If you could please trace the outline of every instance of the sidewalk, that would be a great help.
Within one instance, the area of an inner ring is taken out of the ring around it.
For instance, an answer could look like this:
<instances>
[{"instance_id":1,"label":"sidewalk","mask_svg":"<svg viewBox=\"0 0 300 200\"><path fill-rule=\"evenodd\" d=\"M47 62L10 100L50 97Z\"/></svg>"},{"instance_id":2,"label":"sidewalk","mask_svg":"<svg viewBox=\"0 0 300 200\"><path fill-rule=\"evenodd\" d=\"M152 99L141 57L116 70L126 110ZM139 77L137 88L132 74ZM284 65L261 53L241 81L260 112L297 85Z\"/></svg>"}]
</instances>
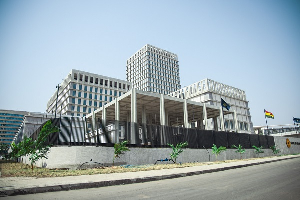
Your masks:
<instances>
[{"instance_id":1,"label":"sidewalk","mask_svg":"<svg viewBox=\"0 0 300 200\"><path fill-rule=\"evenodd\" d=\"M300 155L290 155L288 156L284 156L251 160L243 160L234 162L217 164L180 168L168 169L120 173L106 174L88 175L76 176L58 177L42 178L28 177L14 177L0 178L0 197L6 196L28 194L47 192L60 191L79 189L92 188L108 186L127 184L146 182L167 179L189 176L195 175L215 172L262 164L295 158L299 158Z\"/></svg>"}]
</instances>

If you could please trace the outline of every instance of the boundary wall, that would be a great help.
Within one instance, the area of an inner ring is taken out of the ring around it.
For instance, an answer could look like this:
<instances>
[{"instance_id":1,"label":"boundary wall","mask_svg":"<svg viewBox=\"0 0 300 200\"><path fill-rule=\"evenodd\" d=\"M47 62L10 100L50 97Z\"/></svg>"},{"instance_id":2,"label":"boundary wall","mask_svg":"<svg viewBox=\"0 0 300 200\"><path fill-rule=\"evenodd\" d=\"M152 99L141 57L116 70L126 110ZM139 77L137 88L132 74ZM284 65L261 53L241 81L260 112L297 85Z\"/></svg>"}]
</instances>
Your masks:
<instances>
[{"instance_id":1,"label":"boundary wall","mask_svg":"<svg viewBox=\"0 0 300 200\"><path fill-rule=\"evenodd\" d=\"M98 163L108 166L112 164L114 149L113 147L95 146L59 146L55 147L52 147L48 155L48 159L41 160L36 164L38 167L53 168L61 168L78 169L82 166L87 167L93 167L102 166ZM154 164L157 160L170 158L171 148L149 148L131 147L130 150L115 160L115 165L139 165ZM215 161L216 159L211 149L194 149L186 148L179 156L177 160L178 163L195 162L206 162ZM275 144L280 151L277 155L298 154L300 153L300 138L295 138L289 137L291 144L290 148L287 147L286 141L287 137L274 137ZM264 153L256 154L253 148L247 148L245 153L241 155L243 159L262 157L275 156L271 149L263 149ZM240 159L240 154L234 149L227 149L226 151L221 153L218 157L218 161ZM28 157L23 157L22 160L25 163L30 164ZM167 161L169 162L157 162L165 164L173 162Z\"/></svg>"}]
</instances>

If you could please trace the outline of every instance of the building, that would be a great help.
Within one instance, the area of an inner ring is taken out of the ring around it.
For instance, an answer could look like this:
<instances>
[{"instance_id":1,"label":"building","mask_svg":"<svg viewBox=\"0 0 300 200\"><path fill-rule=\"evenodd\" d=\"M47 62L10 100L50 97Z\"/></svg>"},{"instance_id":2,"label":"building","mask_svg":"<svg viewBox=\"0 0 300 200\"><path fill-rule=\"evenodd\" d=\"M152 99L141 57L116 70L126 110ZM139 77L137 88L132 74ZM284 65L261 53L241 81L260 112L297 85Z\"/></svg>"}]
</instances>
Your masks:
<instances>
[{"instance_id":1,"label":"building","mask_svg":"<svg viewBox=\"0 0 300 200\"><path fill-rule=\"evenodd\" d=\"M254 130L255 134L265 135L276 136L295 136L300 137L299 132L300 131L299 124L285 124L283 125L277 125L259 126L254 126Z\"/></svg>"},{"instance_id":2,"label":"building","mask_svg":"<svg viewBox=\"0 0 300 200\"><path fill-rule=\"evenodd\" d=\"M127 71L126 76L128 81L132 83L134 88L143 91L160 93L161 94L168 94L172 92L176 91L181 88L180 84L179 69L178 59L177 55L168 51L155 47L151 45L147 44L139 50L127 60Z\"/></svg>"},{"instance_id":3,"label":"building","mask_svg":"<svg viewBox=\"0 0 300 200\"><path fill-rule=\"evenodd\" d=\"M91 112L95 110L125 93L131 89L131 83L126 81L104 76L81 71L73 69L71 71L64 80L59 87L57 92L54 93L48 102L47 107L47 112L50 113L65 115L78 116L82 117Z\"/></svg>"},{"instance_id":4,"label":"building","mask_svg":"<svg viewBox=\"0 0 300 200\"><path fill-rule=\"evenodd\" d=\"M190 85L181 89L170 94L170 96L202 103L209 105L221 107L221 98L231 106L230 110L235 112L237 123L235 123L234 116L230 115L224 116L224 122L225 130L229 131L233 131L237 130L244 133L253 133L253 125L251 119L250 110L246 96L245 91L225 84L214 81L210 79L205 79ZM217 126L213 123L218 123L218 126L222 126L219 120L211 120L207 123L211 128Z\"/></svg>"},{"instance_id":5,"label":"building","mask_svg":"<svg viewBox=\"0 0 300 200\"><path fill-rule=\"evenodd\" d=\"M18 132L24 119L24 116L28 114L28 112L24 111L3 110L0 110L0 143L2 143L11 144L14 138Z\"/></svg>"}]
</instances>

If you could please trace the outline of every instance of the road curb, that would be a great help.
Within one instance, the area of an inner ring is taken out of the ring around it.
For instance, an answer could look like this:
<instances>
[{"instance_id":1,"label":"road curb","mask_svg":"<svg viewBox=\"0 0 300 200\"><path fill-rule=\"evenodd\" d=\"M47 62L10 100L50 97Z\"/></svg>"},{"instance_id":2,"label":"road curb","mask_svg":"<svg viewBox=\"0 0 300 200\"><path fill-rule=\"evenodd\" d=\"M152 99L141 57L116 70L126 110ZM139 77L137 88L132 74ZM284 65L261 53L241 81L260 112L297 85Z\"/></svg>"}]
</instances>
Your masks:
<instances>
[{"instance_id":1,"label":"road curb","mask_svg":"<svg viewBox=\"0 0 300 200\"><path fill-rule=\"evenodd\" d=\"M141 183L154 181L184 177L197 175L217 172L246 167L257 165L265 164L275 162L297 158L299 158L298 156L296 157L281 158L274 160L264 161L260 162L244 164L232 166L213 169L209 169L191 172L182 173L166 175L139 178L127 179L114 180L108 181L104 181L85 183L68 184L62 185L58 185L41 187L29 188L15 189L0 191L0 197L20 195L40 193L49 192L64 191L80 189L95 188L104 187L108 186L121 185L137 183Z\"/></svg>"}]
</instances>

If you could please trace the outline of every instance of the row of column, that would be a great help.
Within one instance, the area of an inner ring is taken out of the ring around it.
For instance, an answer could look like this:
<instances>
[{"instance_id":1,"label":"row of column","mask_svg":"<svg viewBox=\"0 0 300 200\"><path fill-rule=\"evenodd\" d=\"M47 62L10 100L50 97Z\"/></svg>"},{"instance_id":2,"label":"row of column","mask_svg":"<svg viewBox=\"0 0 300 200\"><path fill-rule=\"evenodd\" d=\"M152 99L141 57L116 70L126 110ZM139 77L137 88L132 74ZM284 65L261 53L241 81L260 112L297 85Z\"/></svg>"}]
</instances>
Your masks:
<instances>
[{"instance_id":1,"label":"row of column","mask_svg":"<svg viewBox=\"0 0 300 200\"><path fill-rule=\"evenodd\" d=\"M136 89L131 89L131 105L130 120L131 124L130 129L132 142L137 140L135 132L136 132L136 125L138 121L137 116L137 106L136 93ZM115 98L115 133L112 139L116 142L120 141L119 140L119 128L120 112L120 108L118 98ZM164 102L164 96L165 95L161 94L160 99L160 123L163 127L168 125L168 112L166 112ZM202 119L197 120L197 126L207 130L208 128L207 111L205 103L203 105L203 114ZM184 121L183 119L184 124L183 124L185 128L190 128L191 126L188 120L188 116L187 101L188 100L184 99L183 105ZM225 131L223 110L220 106L220 115L219 117L220 121L221 131ZM102 122L105 127L106 124L106 109L104 104L102 110ZM146 109L144 104L142 110L142 123L146 125ZM236 113L234 110L233 116L235 127L236 132L238 128ZM218 130L217 117L214 117L213 120L214 126L214 130ZM95 126L96 121L95 117L95 113L93 111L92 118L92 125L96 131ZM129 121L129 115L128 118Z\"/></svg>"}]
</instances>

